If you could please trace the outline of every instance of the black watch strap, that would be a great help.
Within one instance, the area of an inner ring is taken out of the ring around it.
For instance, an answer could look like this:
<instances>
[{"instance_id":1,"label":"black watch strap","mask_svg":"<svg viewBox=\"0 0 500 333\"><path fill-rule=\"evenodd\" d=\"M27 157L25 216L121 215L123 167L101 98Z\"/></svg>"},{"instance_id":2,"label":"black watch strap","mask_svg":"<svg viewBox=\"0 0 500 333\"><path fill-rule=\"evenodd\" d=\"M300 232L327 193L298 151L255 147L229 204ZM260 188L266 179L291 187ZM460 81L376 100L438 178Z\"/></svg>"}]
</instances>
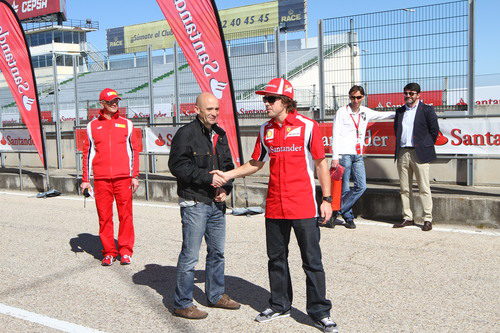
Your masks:
<instances>
[{"instance_id":1,"label":"black watch strap","mask_svg":"<svg viewBox=\"0 0 500 333\"><path fill-rule=\"evenodd\" d=\"M324 201L328 201L326 202L332 203L332 197L330 196L326 196L322 197L323 202Z\"/></svg>"}]
</instances>

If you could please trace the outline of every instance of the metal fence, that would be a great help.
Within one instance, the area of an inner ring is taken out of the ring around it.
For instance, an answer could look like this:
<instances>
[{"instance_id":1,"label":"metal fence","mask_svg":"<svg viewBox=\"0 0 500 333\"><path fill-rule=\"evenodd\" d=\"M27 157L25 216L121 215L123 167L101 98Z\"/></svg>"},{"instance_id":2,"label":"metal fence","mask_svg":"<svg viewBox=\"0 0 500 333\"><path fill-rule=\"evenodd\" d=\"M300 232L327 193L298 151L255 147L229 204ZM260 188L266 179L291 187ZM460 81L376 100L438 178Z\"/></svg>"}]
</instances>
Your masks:
<instances>
[{"instance_id":1,"label":"metal fence","mask_svg":"<svg viewBox=\"0 0 500 333\"><path fill-rule=\"evenodd\" d=\"M326 19L323 23L323 37L324 48L341 47L336 57L324 59L325 103L327 108L333 108L337 105L348 103L347 94L350 87L355 84L363 85L368 94L366 100L369 106L383 108L387 105L370 104L370 95L375 94L379 95L401 92L405 84L411 82L418 82L424 91L433 92L435 96L428 97L436 105L453 105L448 97L449 93L462 94L467 90L468 60L468 1L460 1L365 14Z\"/></svg>"}]
</instances>

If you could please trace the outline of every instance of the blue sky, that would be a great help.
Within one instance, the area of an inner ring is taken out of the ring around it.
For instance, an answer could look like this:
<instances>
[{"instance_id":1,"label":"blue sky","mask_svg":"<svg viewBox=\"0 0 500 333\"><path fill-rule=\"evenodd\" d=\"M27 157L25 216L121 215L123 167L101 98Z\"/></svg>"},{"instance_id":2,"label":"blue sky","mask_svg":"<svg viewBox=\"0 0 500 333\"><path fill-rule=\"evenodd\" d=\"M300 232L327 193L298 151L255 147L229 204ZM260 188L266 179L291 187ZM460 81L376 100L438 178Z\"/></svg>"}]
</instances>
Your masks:
<instances>
[{"instance_id":1,"label":"blue sky","mask_svg":"<svg viewBox=\"0 0 500 333\"><path fill-rule=\"evenodd\" d=\"M148 22L165 19L155 0L67 0L67 14L70 19L90 19L99 21L100 30L89 34L88 39L99 49L104 50L106 46L106 29L128 25ZM476 30L476 74L500 73L499 55L500 51L500 40L498 31L500 31L500 21L498 15L500 11L500 0L476 0L475 10ZM448 2L443 0L439 1L427 0L385 0L381 1L365 0L346 1L342 0L308 0L309 36L317 36L317 21L320 19L388 10ZM267 2L262 0L216 0L218 8L223 9L252 4Z\"/></svg>"}]
</instances>

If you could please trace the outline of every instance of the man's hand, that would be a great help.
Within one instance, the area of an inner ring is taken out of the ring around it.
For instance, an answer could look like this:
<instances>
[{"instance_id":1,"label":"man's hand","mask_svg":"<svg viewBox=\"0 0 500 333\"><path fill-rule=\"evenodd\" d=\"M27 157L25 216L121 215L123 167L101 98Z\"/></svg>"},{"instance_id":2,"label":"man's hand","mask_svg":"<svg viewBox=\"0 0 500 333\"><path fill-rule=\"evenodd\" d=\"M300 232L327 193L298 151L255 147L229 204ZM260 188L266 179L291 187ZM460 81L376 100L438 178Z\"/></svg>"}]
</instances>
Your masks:
<instances>
[{"instance_id":1,"label":"man's hand","mask_svg":"<svg viewBox=\"0 0 500 333\"><path fill-rule=\"evenodd\" d=\"M83 193L83 190L87 189L86 188L90 191L92 190L92 186L91 186L90 182L82 182L80 186L80 187Z\"/></svg>"},{"instance_id":2,"label":"man's hand","mask_svg":"<svg viewBox=\"0 0 500 333\"><path fill-rule=\"evenodd\" d=\"M218 187L216 191L216 195L214 199L217 202L223 202L225 201L227 197L227 194L224 188Z\"/></svg>"},{"instance_id":3,"label":"man's hand","mask_svg":"<svg viewBox=\"0 0 500 333\"><path fill-rule=\"evenodd\" d=\"M213 175L212 186L218 188L226 184L229 179L228 178L223 171L219 170L214 170L209 173Z\"/></svg>"},{"instance_id":4,"label":"man's hand","mask_svg":"<svg viewBox=\"0 0 500 333\"><path fill-rule=\"evenodd\" d=\"M337 168L339 164L339 160L338 159L334 159L333 161L332 159L331 167L335 169L336 168Z\"/></svg>"},{"instance_id":5,"label":"man's hand","mask_svg":"<svg viewBox=\"0 0 500 333\"><path fill-rule=\"evenodd\" d=\"M328 201L323 201L320 207L321 217L322 217L322 221L320 221L320 224L324 224L328 222L330 219L332 215L332 212L331 203L327 202Z\"/></svg>"},{"instance_id":6,"label":"man's hand","mask_svg":"<svg viewBox=\"0 0 500 333\"><path fill-rule=\"evenodd\" d=\"M135 193L139 186L139 180L136 178L132 178L131 180L131 184L132 192Z\"/></svg>"}]
</instances>

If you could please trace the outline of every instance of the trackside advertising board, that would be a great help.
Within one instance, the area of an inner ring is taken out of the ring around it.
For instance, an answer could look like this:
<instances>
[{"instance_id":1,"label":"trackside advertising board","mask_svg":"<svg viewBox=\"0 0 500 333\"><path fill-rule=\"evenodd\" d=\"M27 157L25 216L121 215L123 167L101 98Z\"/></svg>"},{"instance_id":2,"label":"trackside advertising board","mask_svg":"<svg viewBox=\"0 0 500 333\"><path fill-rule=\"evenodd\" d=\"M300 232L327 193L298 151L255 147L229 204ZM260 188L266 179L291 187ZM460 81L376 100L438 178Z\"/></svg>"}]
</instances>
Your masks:
<instances>
[{"instance_id":1,"label":"trackside advertising board","mask_svg":"<svg viewBox=\"0 0 500 333\"><path fill-rule=\"evenodd\" d=\"M440 132L435 145L437 154L470 154L493 155L500 154L500 118L475 118L473 119L439 119ZM393 122L372 122L368 125L365 139L364 154L369 155L393 155L395 150L395 137L393 127ZM332 153L332 123L322 123L320 126L322 132L326 153Z\"/></svg>"},{"instance_id":2,"label":"trackside advertising board","mask_svg":"<svg viewBox=\"0 0 500 333\"><path fill-rule=\"evenodd\" d=\"M0 129L0 152L37 152L37 149L28 130L26 129Z\"/></svg>"},{"instance_id":3,"label":"trackside advertising board","mask_svg":"<svg viewBox=\"0 0 500 333\"><path fill-rule=\"evenodd\" d=\"M44 16L53 14L62 13L65 18L66 6L66 0L6 0L13 8L16 14L20 20L25 20L41 16Z\"/></svg>"}]
</instances>

